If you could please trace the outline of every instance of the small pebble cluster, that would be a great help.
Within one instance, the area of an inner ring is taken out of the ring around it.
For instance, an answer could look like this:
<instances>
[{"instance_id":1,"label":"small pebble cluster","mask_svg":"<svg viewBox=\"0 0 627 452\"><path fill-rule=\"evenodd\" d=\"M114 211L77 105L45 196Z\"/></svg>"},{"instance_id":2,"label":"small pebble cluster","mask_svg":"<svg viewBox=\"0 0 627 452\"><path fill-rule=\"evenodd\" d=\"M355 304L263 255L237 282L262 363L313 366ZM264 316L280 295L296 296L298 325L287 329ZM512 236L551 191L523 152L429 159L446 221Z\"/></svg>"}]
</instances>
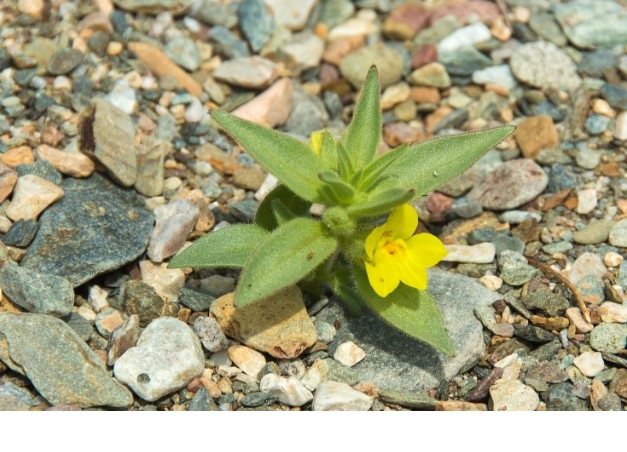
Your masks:
<instances>
[{"instance_id":1,"label":"small pebble cluster","mask_svg":"<svg viewBox=\"0 0 627 452\"><path fill-rule=\"evenodd\" d=\"M128 409L181 411L230 410L624 410L627 399L627 262L627 165L627 11L618 0L429 0L96 0L89 2L14 0L0 5L0 410ZM450 358L397 332L367 312L357 318L347 315L334 299L314 297L293 286L244 310L232 305L238 271L167 269L168 260L191 242L212 231L252 221L259 203L278 182L210 121L209 109L219 108L306 141L312 132L326 127L337 135L347 127L360 85L372 63L378 66L382 88L383 128L381 152L401 144L509 123L517 126L516 132L456 179L415 201L423 228L439 236L450 251L444 262L430 272L430 287L458 353Z\"/></svg>"}]
</instances>

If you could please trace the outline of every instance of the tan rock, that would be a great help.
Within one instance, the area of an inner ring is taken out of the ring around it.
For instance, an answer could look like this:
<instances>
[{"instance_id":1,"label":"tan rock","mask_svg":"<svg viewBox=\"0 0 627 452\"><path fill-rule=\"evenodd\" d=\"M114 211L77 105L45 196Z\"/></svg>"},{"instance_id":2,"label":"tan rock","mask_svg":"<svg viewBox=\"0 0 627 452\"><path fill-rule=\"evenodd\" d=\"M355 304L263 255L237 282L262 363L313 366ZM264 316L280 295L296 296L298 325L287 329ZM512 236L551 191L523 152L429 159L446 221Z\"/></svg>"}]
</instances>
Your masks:
<instances>
[{"instance_id":1,"label":"tan rock","mask_svg":"<svg viewBox=\"0 0 627 452\"><path fill-rule=\"evenodd\" d=\"M269 88L248 102L234 110L233 114L238 117L244 119L272 128L284 124L287 120L292 110L293 102L293 84L290 78L283 78L275 83Z\"/></svg>"},{"instance_id":2,"label":"tan rock","mask_svg":"<svg viewBox=\"0 0 627 452\"><path fill-rule=\"evenodd\" d=\"M183 286L185 282L185 274L179 269L171 269L167 268L167 264L156 265L149 261L141 261L139 265L142 281L151 286L160 297L172 302L176 302L180 290Z\"/></svg>"},{"instance_id":3,"label":"tan rock","mask_svg":"<svg viewBox=\"0 0 627 452\"><path fill-rule=\"evenodd\" d=\"M141 42L130 42L127 47L153 72L159 76L170 76L174 78L181 87L185 89L194 96L199 97L203 94L202 86L186 72L166 56L165 53L155 46Z\"/></svg>"},{"instance_id":4,"label":"tan rock","mask_svg":"<svg viewBox=\"0 0 627 452\"><path fill-rule=\"evenodd\" d=\"M36 152L38 159L47 161L56 169L63 174L78 178L87 177L93 173L94 169L94 163L89 157L81 153L70 153L62 151L47 145L43 144L38 147Z\"/></svg>"},{"instance_id":5,"label":"tan rock","mask_svg":"<svg viewBox=\"0 0 627 452\"><path fill-rule=\"evenodd\" d=\"M0 162L0 203L4 201L12 192L18 178L17 173L10 168Z\"/></svg>"},{"instance_id":6,"label":"tan rock","mask_svg":"<svg viewBox=\"0 0 627 452\"><path fill-rule=\"evenodd\" d=\"M233 304L233 293L227 294L214 301L211 307L211 312L217 319L226 335L242 342L250 347L269 354L277 358L294 358L298 356L306 349L314 344L317 338L315 328L306 311L301 291L297 286L291 286L278 293L242 308L235 308Z\"/></svg>"},{"instance_id":7,"label":"tan rock","mask_svg":"<svg viewBox=\"0 0 627 452\"><path fill-rule=\"evenodd\" d=\"M559 136L553 123L553 119L547 115L541 115L525 118L517 127L514 136L525 158L535 159L539 152L543 149L550 149L556 147L559 143Z\"/></svg>"},{"instance_id":8,"label":"tan rock","mask_svg":"<svg viewBox=\"0 0 627 452\"><path fill-rule=\"evenodd\" d=\"M41 18L43 13L44 5L44 0L19 0L17 5L20 12L35 18Z\"/></svg>"},{"instance_id":9,"label":"tan rock","mask_svg":"<svg viewBox=\"0 0 627 452\"><path fill-rule=\"evenodd\" d=\"M43 210L63 196L63 190L52 182L34 175L25 175L18 178L13 195L12 202L6 210L7 216L14 221L22 219L36 219Z\"/></svg>"},{"instance_id":10,"label":"tan rock","mask_svg":"<svg viewBox=\"0 0 627 452\"><path fill-rule=\"evenodd\" d=\"M11 168L15 168L17 165L24 164L33 163L35 159L34 155L30 147L26 146L21 146L10 149L1 155L0 160L3 164Z\"/></svg>"},{"instance_id":11,"label":"tan rock","mask_svg":"<svg viewBox=\"0 0 627 452\"><path fill-rule=\"evenodd\" d=\"M228 355L235 365L238 367L248 375L252 377L256 377L266 363L265 357L260 353L248 347L241 345L235 345L228 348Z\"/></svg>"},{"instance_id":12,"label":"tan rock","mask_svg":"<svg viewBox=\"0 0 627 452\"><path fill-rule=\"evenodd\" d=\"M365 40L364 36L356 36L352 37L349 37L337 39L330 43L323 54L323 60L334 65L339 66L343 58L347 55L358 49L364 45Z\"/></svg>"},{"instance_id":13,"label":"tan rock","mask_svg":"<svg viewBox=\"0 0 627 452\"><path fill-rule=\"evenodd\" d=\"M449 400L451 401L437 401L435 407L436 411L487 411L487 405L480 403L476 403L461 401Z\"/></svg>"}]
</instances>

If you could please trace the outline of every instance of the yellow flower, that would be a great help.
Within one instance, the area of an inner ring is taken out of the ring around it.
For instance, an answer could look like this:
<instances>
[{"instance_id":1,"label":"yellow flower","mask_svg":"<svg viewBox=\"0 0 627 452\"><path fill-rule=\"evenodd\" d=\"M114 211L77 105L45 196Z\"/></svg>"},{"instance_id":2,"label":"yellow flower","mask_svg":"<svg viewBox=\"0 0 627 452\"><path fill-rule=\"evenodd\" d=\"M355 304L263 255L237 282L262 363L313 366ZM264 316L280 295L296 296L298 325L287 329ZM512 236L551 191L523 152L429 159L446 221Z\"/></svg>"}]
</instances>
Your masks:
<instances>
[{"instance_id":1,"label":"yellow flower","mask_svg":"<svg viewBox=\"0 0 627 452\"><path fill-rule=\"evenodd\" d=\"M316 155L320 156L321 153L322 143L323 134L324 130L319 130L311 133L310 138L310 145L312 149L312 150Z\"/></svg>"},{"instance_id":2,"label":"yellow flower","mask_svg":"<svg viewBox=\"0 0 627 452\"><path fill-rule=\"evenodd\" d=\"M376 293L381 297L385 297L395 290L400 282L414 288L423 290L427 288L427 268L434 266L447 255L447 250L439 239L434 235L427 233L414 234L418 224L418 216L416 210L409 204L403 204L392 211L386 223L373 229L365 241L365 249L366 255L365 266L370 284Z\"/></svg>"}]
</instances>

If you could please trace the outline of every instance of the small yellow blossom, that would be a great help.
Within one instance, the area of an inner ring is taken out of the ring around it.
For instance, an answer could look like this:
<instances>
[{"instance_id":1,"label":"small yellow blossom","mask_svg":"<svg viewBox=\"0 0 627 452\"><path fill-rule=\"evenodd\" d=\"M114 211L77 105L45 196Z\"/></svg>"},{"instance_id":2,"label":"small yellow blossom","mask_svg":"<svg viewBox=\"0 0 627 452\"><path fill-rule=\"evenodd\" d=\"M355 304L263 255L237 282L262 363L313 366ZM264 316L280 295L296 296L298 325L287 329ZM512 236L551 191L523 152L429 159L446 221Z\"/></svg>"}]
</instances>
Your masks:
<instances>
[{"instance_id":1,"label":"small yellow blossom","mask_svg":"<svg viewBox=\"0 0 627 452\"><path fill-rule=\"evenodd\" d=\"M311 133L310 138L310 146L315 154L319 156L320 156L322 146L323 130L319 130Z\"/></svg>"},{"instance_id":2,"label":"small yellow blossom","mask_svg":"<svg viewBox=\"0 0 627 452\"><path fill-rule=\"evenodd\" d=\"M434 235L427 233L414 234L418 224L418 216L416 210L409 204L403 204L392 211L386 223L373 229L365 241L365 249L366 255L365 266L370 284L376 293L381 297L385 297L395 290L400 282L414 288L423 290L427 288L427 268L434 266L447 255L447 250L439 239Z\"/></svg>"}]
</instances>

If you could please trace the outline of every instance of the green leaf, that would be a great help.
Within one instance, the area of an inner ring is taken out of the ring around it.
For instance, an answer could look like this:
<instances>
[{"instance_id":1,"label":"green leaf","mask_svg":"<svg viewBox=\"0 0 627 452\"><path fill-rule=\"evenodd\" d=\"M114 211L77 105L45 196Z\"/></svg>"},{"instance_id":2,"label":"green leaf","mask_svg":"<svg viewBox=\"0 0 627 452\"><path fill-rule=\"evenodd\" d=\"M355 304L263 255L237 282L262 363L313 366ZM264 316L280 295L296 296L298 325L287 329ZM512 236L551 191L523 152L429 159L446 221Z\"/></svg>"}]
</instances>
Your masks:
<instances>
[{"instance_id":1,"label":"green leaf","mask_svg":"<svg viewBox=\"0 0 627 452\"><path fill-rule=\"evenodd\" d=\"M297 218L280 226L265 240L257 245L257 249L250 257L241 274L238 286L235 293L235 304L240 307L273 294L285 287L296 283L326 260L336 249L338 244L335 238L328 235L326 229L319 221L305 218Z\"/></svg>"},{"instance_id":2,"label":"green leaf","mask_svg":"<svg viewBox=\"0 0 627 452\"><path fill-rule=\"evenodd\" d=\"M381 135L382 124L381 111L379 101L379 83L377 70L374 64L369 70L358 100L355 107L352 119L344 138L344 144L356 168L360 168L370 163L373 159L379 146Z\"/></svg>"},{"instance_id":3,"label":"green leaf","mask_svg":"<svg viewBox=\"0 0 627 452\"><path fill-rule=\"evenodd\" d=\"M430 191L457 176L474 164L478 159L512 133L516 129L512 126L504 126L481 131L441 137L425 142L413 145L405 149L399 157L384 171L383 175L393 176L396 186L408 189L416 189L416 195L422 195Z\"/></svg>"},{"instance_id":4,"label":"green leaf","mask_svg":"<svg viewBox=\"0 0 627 452\"><path fill-rule=\"evenodd\" d=\"M406 144L402 144L374 161L366 167L361 170L361 174L355 175L359 178L354 182L358 188L367 192L371 190L377 183L380 179L380 177L391 164L398 158L399 158L408 146Z\"/></svg>"},{"instance_id":5,"label":"green leaf","mask_svg":"<svg viewBox=\"0 0 627 452\"><path fill-rule=\"evenodd\" d=\"M186 267L197 268L230 267L238 268L243 266L250 256L258 247L260 242L270 235L267 231L255 225L247 224L238 224L209 233L194 242L171 259L167 268L177 268Z\"/></svg>"},{"instance_id":6,"label":"green leaf","mask_svg":"<svg viewBox=\"0 0 627 452\"><path fill-rule=\"evenodd\" d=\"M306 215L308 212L311 204L296 195L284 185L279 185L269 192L260 204L257 210L255 218L255 223L260 226L270 231L275 229L278 225L275 212L275 200L280 201L282 205L291 211L294 217Z\"/></svg>"},{"instance_id":7,"label":"green leaf","mask_svg":"<svg viewBox=\"0 0 627 452\"><path fill-rule=\"evenodd\" d=\"M354 175L355 171L354 166L349 155L344 146L341 142L338 142L336 147L338 155L338 172L340 176L343 180L348 181Z\"/></svg>"},{"instance_id":8,"label":"green leaf","mask_svg":"<svg viewBox=\"0 0 627 452\"><path fill-rule=\"evenodd\" d=\"M364 268L360 266L355 266L354 271L358 291L363 298L367 306L389 324L406 334L430 345L449 356L453 356L455 352L454 345L449 337L435 300L427 291L418 290L402 284L393 292L385 298L379 297L373 290L370 285Z\"/></svg>"},{"instance_id":9,"label":"green leaf","mask_svg":"<svg viewBox=\"0 0 627 452\"><path fill-rule=\"evenodd\" d=\"M335 171L337 170L339 157L338 154L338 145L337 141L333 136L327 129L322 132L322 140L321 151L320 156L323 162L325 167L331 169Z\"/></svg>"},{"instance_id":10,"label":"green leaf","mask_svg":"<svg viewBox=\"0 0 627 452\"><path fill-rule=\"evenodd\" d=\"M348 206L346 210L351 217L362 217L375 216L385 214L395 207L411 200L415 195L415 191L398 188L393 188L374 194L364 202Z\"/></svg>"},{"instance_id":11,"label":"green leaf","mask_svg":"<svg viewBox=\"0 0 627 452\"><path fill-rule=\"evenodd\" d=\"M324 170L323 162L312 150L308 145L297 140L284 133L270 129L246 120L241 119L223 111L216 110L212 111L212 118L240 143L243 147L247 151L271 173L298 195L307 200L314 202L319 200L319 191L322 185L317 176L319 172Z\"/></svg>"},{"instance_id":12,"label":"green leaf","mask_svg":"<svg viewBox=\"0 0 627 452\"><path fill-rule=\"evenodd\" d=\"M352 276L352 272L345 264L335 264L332 269L333 273L328 278L328 282L331 289L336 296L340 298L340 299L351 315L356 316L362 313L364 305L359 295L356 291Z\"/></svg>"},{"instance_id":13,"label":"green leaf","mask_svg":"<svg viewBox=\"0 0 627 452\"><path fill-rule=\"evenodd\" d=\"M337 200L339 200L340 204L345 205L349 204L354 198L356 193L354 188L349 184L343 181L334 171L327 170L320 173L319 176L320 180L325 183L328 188L332 190Z\"/></svg>"}]
</instances>

